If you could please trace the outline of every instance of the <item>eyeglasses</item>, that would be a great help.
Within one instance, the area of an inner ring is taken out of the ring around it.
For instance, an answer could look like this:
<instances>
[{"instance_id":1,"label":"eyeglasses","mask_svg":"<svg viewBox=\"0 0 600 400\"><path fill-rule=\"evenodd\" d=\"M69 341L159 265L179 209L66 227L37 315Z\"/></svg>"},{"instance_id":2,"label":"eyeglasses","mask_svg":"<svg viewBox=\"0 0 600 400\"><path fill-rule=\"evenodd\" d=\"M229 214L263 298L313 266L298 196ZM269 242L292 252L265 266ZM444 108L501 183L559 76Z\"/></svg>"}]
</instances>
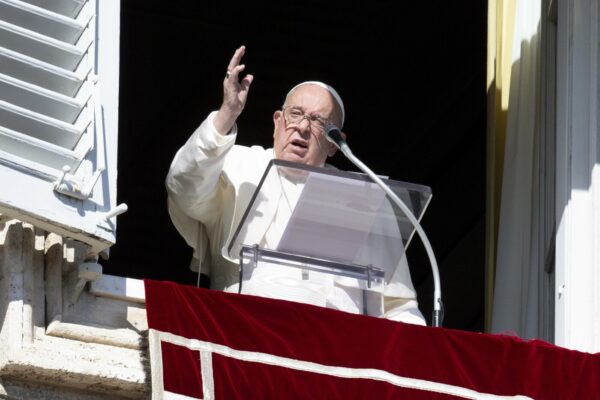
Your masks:
<instances>
[{"instance_id":1,"label":"eyeglasses","mask_svg":"<svg viewBox=\"0 0 600 400\"><path fill-rule=\"evenodd\" d=\"M318 133L323 133L328 122L327 120L319 116L305 114L301 109L293 107L283 107L282 111L287 125L299 125L302 121L304 119L308 120L310 129Z\"/></svg>"}]
</instances>

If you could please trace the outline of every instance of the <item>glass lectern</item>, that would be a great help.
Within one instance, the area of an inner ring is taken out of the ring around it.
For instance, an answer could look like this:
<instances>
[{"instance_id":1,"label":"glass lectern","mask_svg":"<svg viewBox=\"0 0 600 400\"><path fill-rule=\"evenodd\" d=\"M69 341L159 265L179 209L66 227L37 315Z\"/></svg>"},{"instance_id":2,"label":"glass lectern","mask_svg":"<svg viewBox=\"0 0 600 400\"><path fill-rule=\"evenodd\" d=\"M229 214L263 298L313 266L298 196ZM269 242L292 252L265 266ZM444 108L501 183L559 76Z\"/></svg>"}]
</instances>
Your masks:
<instances>
[{"instance_id":1,"label":"glass lectern","mask_svg":"<svg viewBox=\"0 0 600 400\"><path fill-rule=\"evenodd\" d=\"M387 198L384 191L367 176L361 173L340 171L333 168L314 167L282 160L271 160L258 186L227 247L228 257L239 260L240 272L239 292L244 293L244 284L255 274L259 274L261 266L269 265L271 275L282 268L294 268L305 279L310 280L311 274L335 279L336 283L363 292L363 313L368 314L368 301L371 292L381 294L391 278L415 232L412 223L394 203ZM421 219L431 199L430 187L387 179L382 179L390 188L408 207L417 219Z\"/></svg>"}]
</instances>

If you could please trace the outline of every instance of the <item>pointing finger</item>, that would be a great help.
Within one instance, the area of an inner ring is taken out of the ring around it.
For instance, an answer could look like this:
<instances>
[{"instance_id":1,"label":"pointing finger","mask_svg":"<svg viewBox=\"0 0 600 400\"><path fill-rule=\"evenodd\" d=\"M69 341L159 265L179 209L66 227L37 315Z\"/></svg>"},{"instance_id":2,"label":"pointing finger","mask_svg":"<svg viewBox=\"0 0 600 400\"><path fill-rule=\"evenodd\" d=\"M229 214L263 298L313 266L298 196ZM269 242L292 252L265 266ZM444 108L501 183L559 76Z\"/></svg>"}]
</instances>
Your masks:
<instances>
[{"instance_id":1,"label":"pointing finger","mask_svg":"<svg viewBox=\"0 0 600 400\"><path fill-rule=\"evenodd\" d=\"M245 46L241 45L235 52L231 60L230 60L227 70L231 71L238 66L242 58L245 53Z\"/></svg>"}]
</instances>

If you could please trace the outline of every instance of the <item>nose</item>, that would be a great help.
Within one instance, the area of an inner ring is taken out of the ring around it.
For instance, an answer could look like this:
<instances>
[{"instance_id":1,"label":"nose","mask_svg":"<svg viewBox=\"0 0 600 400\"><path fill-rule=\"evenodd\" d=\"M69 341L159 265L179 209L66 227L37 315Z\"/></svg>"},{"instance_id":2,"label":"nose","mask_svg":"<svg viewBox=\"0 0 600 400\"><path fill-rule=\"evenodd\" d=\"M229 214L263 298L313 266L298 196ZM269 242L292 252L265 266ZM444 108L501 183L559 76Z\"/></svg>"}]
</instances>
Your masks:
<instances>
[{"instance_id":1,"label":"nose","mask_svg":"<svg viewBox=\"0 0 600 400\"><path fill-rule=\"evenodd\" d=\"M304 116L301 121L297 124L298 130L303 134L310 134L311 128L311 122L307 116Z\"/></svg>"}]
</instances>

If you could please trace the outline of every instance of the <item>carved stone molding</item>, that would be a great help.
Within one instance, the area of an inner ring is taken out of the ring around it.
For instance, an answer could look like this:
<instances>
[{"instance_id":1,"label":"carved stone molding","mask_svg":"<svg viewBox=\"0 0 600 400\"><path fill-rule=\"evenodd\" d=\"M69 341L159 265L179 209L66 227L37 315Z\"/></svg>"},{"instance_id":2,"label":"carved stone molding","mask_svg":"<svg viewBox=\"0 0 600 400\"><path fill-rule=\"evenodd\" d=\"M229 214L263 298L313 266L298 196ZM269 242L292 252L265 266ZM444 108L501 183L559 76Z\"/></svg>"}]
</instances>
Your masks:
<instances>
[{"instance_id":1,"label":"carved stone molding","mask_svg":"<svg viewBox=\"0 0 600 400\"><path fill-rule=\"evenodd\" d=\"M141 282L118 277L103 277L99 285L105 289L91 293L86 289L78 296L72 296L79 281L78 265L84 261L87 253L86 246L78 242L66 240L56 234L48 234L30 225L14 220L0 221L0 394L12 398L44 399L49 398L112 398L145 398L149 384L146 370L144 334L147 328L143 293L128 297L119 295L119 290L126 291L127 286L141 287Z\"/></svg>"}]
</instances>

